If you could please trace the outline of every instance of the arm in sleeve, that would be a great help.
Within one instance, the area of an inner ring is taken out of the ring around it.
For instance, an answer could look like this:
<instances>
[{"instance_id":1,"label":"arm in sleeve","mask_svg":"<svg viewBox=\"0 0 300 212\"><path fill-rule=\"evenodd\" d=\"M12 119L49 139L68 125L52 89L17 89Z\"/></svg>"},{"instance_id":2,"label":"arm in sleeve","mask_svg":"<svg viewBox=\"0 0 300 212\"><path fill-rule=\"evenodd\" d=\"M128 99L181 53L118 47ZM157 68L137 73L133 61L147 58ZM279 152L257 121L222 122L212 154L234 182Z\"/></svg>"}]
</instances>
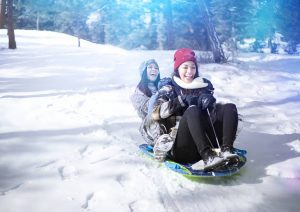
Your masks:
<instances>
[{"instance_id":1,"label":"arm in sleeve","mask_svg":"<svg viewBox=\"0 0 300 212\"><path fill-rule=\"evenodd\" d=\"M153 110L152 113L152 118L157 121L158 120L164 119L169 117L179 110L186 106L183 101L181 97L182 96L177 96L175 95L173 89L167 92L164 90L160 90L158 94L158 96L154 104Z\"/></svg>"},{"instance_id":2,"label":"arm in sleeve","mask_svg":"<svg viewBox=\"0 0 300 212\"><path fill-rule=\"evenodd\" d=\"M131 97L131 101L133 105L139 116L139 117L144 118L146 117L148 112L148 109L149 99L151 99L144 94L137 88Z\"/></svg>"},{"instance_id":3,"label":"arm in sleeve","mask_svg":"<svg viewBox=\"0 0 300 212\"><path fill-rule=\"evenodd\" d=\"M206 92L209 93L213 94L214 92L214 88L212 84L208 79L204 78L203 77L204 82L209 84L208 85L206 88Z\"/></svg>"}]
</instances>

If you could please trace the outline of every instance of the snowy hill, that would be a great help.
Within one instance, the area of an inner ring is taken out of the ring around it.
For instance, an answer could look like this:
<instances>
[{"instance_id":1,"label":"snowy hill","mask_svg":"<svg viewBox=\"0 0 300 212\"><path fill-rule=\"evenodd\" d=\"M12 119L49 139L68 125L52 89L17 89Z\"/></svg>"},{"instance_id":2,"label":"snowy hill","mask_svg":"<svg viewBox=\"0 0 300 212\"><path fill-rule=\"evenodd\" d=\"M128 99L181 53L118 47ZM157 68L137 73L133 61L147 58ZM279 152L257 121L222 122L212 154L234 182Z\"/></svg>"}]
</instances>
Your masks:
<instances>
[{"instance_id":1,"label":"snowy hill","mask_svg":"<svg viewBox=\"0 0 300 212\"><path fill-rule=\"evenodd\" d=\"M240 54L235 63L221 65L217 64L200 65L201 74L210 79L215 86L217 101L236 103L243 118L243 127L237 138L236 146L248 150L248 163L240 174L227 178L205 179L193 181L171 172L142 156L136 147L143 141L137 130L140 122L128 98L139 80L138 66L144 59L155 58L158 62L163 76L168 76L171 72L173 51L129 51L106 45L97 45L83 40L81 49L77 47L77 39L71 36L53 32L16 30L17 51L3 48L7 45L6 31L0 30L0 177L0 212L29 211L33 212L50 211L64 212L89 211L272 211L299 211L300 187L300 57L262 54Z\"/></svg>"}]
</instances>

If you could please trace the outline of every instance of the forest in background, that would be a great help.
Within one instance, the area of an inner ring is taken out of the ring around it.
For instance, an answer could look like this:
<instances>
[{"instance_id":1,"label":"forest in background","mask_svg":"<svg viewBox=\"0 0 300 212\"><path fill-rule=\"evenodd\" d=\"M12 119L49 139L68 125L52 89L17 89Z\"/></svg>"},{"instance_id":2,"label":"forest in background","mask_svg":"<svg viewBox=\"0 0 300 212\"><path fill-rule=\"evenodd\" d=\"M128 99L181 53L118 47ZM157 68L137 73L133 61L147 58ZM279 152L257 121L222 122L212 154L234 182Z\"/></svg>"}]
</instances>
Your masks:
<instances>
[{"instance_id":1,"label":"forest in background","mask_svg":"<svg viewBox=\"0 0 300 212\"><path fill-rule=\"evenodd\" d=\"M207 26L205 25L203 8L199 7L199 0L73 0L14 0L15 29L32 29L57 31L73 35L96 43L113 45L128 49L135 49L164 50L188 47L198 50L209 51L211 47L208 40ZM246 41L251 43L245 50L259 52L264 47L270 48L272 53L278 53L277 45L281 45L286 53L296 53L300 43L300 1L290 0L205 0L211 20L222 45L226 50L233 51L243 47Z\"/></svg>"}]
</instances>

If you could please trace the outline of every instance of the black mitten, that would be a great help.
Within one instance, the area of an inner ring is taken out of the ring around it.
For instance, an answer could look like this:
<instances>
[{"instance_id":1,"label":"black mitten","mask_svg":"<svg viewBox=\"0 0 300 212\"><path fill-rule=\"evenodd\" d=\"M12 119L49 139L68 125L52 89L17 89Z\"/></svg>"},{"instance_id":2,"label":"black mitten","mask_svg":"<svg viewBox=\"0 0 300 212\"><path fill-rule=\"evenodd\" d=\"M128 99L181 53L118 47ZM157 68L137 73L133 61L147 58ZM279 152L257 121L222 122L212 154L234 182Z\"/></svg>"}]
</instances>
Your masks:
<instances>
[{"instance_id":1,"label":"black mitten","mask_svg":"<svg viewBox=\"0 0 300 212\"><path fill-rule=\"evenodd\" d=\"M210 107L214 105L213 104L217 101L216 100L213 96L212 94L208 94L207 93L200 95L200 97L198 99L197 105L203 110L205 110Z\"/></svg>"},{"instance_id":2,"label":"black mitten","mask_svg":"<svg viewBox=\"0 0 300 212\"><path fill-rule=\"evenodd\" d=\"M197 96L187 95L182 95L182 97L181 95L182 99L186 105L190 106L193 105L197 105L198 98Z\"/></svg>"},{"instance_id":3,"label":"black mitten","mask_svg":"<svg viewBox=\"0 0 300 212\"><path fill-rule=\"evenodd\" d=\"M172 81L172 79L168 77L164 77L166 78L162 78L158 83L158 90L162 88L163 86L170 85Z\"/></svg>"}]
</instances>

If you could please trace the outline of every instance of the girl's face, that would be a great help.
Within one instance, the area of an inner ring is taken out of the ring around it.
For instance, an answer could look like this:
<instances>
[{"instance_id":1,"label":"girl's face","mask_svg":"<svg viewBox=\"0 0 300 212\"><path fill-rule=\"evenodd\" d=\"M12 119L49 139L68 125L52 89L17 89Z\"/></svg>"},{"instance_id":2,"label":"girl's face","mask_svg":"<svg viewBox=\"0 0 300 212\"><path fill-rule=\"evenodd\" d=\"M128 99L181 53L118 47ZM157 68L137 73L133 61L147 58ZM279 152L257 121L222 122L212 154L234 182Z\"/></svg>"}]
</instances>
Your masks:
<instances>
[{"instance_id":1,"label":"girl's face","mask_svg":"<svg viewBox=\"0 0 300 212\"><path fill-rule=\"evenodd\" d=\"M153 63L152 63L148 65L147 68L147 76L149 80L150 81L154 82L157 78L159 74L159 69L157 65Z\"/></svg>"},{"instance_id":2,"label":"girl's face","mask_svg":"<svg viewBox=\"0 0 300 212\"><path fill-rule=\"evenodd\" d=\"M196 73L196 66L194 62L190 61L187 61L183 63L179 66L178 70L180 78L180 79L186 83L191 83L193 80Z\"/></svg>"}]
</instances>

